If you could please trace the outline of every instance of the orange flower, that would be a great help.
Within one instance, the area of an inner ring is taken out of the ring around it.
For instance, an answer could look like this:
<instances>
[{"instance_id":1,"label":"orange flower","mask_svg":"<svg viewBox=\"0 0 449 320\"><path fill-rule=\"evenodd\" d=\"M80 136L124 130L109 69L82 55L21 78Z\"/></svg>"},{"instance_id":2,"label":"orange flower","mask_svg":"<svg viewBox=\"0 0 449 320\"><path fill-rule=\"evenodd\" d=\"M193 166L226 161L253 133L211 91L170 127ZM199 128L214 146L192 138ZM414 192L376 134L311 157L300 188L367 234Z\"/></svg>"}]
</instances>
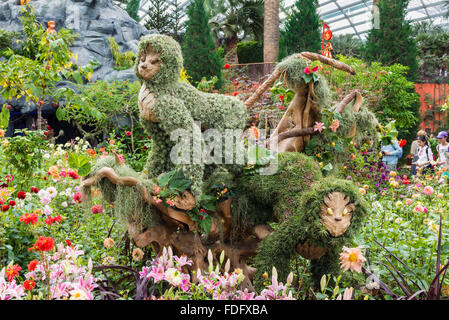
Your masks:
<instances>
[{"instance_id":1,"label":"orange flower","mask_svg":"<svg viewBox=\"0 0 449 320\"><path fill-rule=\"evenodd\" d=\"M359 273L361 272L362 263L367 260L363 257L363 256L361 252L361 247L359 246L355 248L350 248L343 246L343 251L340 255L340 263L343 270L346 271L349 269L352 271L355 271Z\"/></svg>"}]
</instances>

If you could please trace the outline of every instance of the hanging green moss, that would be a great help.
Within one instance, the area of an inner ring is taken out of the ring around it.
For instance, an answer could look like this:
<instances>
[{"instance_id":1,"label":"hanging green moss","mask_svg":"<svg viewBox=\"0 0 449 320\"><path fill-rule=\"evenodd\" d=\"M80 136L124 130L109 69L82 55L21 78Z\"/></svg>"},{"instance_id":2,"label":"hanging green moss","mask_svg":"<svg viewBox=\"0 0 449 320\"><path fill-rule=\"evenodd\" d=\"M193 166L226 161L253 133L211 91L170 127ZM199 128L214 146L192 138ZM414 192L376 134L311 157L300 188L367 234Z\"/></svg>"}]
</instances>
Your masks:
<instances>
[{"instance_id":1,"label":"hanging green moss","mask_svg":"<svg viewBox=\"0 0 449 320\"><path fill-rule=\"evenodd\" d=\"M133 187L112 184L108 179L102 179L93 184L100 189L105 200L114 205L114 212L119 223L118 225L125 229L128 223L135 223L145 228L151 227L159 224L158 214L156 209L148 204L143 198L138 188L143 187L149 190L153 183L151 180L144 180L142 175L136 172L131 168L126 165L117 166L113 156L109 156L102 159L99 159L92 169L89 177L96 176L99 170L106 167L112 168L120 177L134 177L141 181L137 186ZM84 194L91 194L84 189Z\"/></svg>"},{"instance_id":2,"label":"hanging green moss","mask_svg":"<svg viewBox=\"0 0 449 320\"><path fill-rule=\"evenodd\" d=\"M284 72L286 76L285 79L289 88L294 89L306 85L302 76L305 74L304 69L310 65L309 61L301 57L296 54L284 58L276 67L278 69ZM326 108L330 107L332 94L325 78L325 77L318 73L317 75L319 80L314 85L314 91L316 96L318 100L318 105L322 108ZM283 80L282 78L279 80Z\"/></svg>"}]
</instances>

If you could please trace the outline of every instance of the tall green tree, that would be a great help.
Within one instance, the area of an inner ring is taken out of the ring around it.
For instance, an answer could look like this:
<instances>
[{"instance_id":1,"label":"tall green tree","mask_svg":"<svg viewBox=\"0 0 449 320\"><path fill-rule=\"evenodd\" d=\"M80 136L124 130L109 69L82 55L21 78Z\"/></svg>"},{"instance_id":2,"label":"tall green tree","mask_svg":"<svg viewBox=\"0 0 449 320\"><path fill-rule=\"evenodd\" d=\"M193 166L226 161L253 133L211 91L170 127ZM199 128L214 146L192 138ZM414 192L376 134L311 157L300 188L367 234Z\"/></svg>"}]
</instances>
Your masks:
<instances>
[{"instance_id":1,"label":"tall green tree","mask_svg":"<svg viewBox=\"0 0 449 320\"><path fill-rule=\"evenodd\" d=\"M416 43L412 35L412 28L409 22L405 19L407 6L410 0L379 0L378 4L379 16L379 26L373 24L373 28L369 32L365 52L367 61L378 61L385 65L392 65L396 63L409 67L407 78L411 81L416 81L418 65L417 60L417 50Z\"/></svg>"},{"instance_id":2,"label":"tall green tree","mask_svg":"<svg viewBox=\"0 0 449 320\"><path fill-rule=\"evenodd\" d=\"M184 66L189 76L191 76L194 83L201 81L202 77L210 79L215 76L218 76L217 88L222 85L222 78L221 73L224 63L219 53L217 52L210 26L208 22L209 18L204 5L204 0L192 0L187 10L188 19L186 22L186 29L182 44L182 48L184 60Z\"/></svg>"},{"instance_id":3,"label":"tall green tree","mask_svg":"<svg viewBox=\"0 0 449 320\"><path fill-rule=\"evenodd\" d=\"M171 12L170 16L171 22L171 28L170 35L174 38L179 42L181 42L183 33L184 33L185 29L184 30L184 25L181 20L182 20L185 15L185 13L181 5L181 4L180 0L172 0Z\"/></svg>"},{"instance_id":4,"label":"tall green tree","mask_svg":"<svg viewBox=\"0 0 449 320\"><path fill-rule=\"evenodd\" d=\"M285 29L281 30L280 45L280 50L279 54L281 58L291 54L304 51L319 52L321 49L321 27L320 18L317 12L317 8L318 4L317 0L297 0L295 3L291 13L285 23Z\"/></svg>"},{"instance_id":5,"label":"tall green tree","mask_svg":"<svg viewBox=\"0 0 449 320\"><path fill-rule=\"evenodd\" d=\"M172 23L169 11L170 5L164 0L150 0L149 2L150 6L147 12L145 26L149 30L155 30L162 34L169 34L171 27Z\"/></svg>"},{"instance_id":6,"label":"tall green tree","mask_svg":"<svg viewBox=\"0 0 449 320\"><path fill-rule=\"evenodd\" d=\"M140 0L129 0L127 3L126 10L130 16L132 18L138 22L139 22L140 19L138 14L140 5Z\"/></svg>"}]
</instances>

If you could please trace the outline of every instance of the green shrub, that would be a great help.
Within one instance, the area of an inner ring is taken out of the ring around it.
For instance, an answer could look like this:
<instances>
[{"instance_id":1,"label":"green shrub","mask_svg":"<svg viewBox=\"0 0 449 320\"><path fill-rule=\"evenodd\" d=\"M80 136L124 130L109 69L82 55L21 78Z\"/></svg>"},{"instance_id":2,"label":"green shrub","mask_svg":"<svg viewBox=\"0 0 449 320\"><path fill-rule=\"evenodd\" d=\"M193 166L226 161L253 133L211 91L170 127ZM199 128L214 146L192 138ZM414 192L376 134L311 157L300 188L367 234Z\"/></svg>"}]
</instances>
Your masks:
<instances>
[{"instance_id":1,"label":"green shrub","mask_svg":"<svg viewBox=\"0 0 449 320\"><path fill-rule=\"evenodd\" d=\"M245 41L237 44L237 49L238 59L239 63L250 63L263 62L263 43L262 43L255 41Z\"/></svg>"},{"instance_id":2,"label":"green shrub","mask_svg":"<svg viewBox=\"0 0 449 320\"><path fill-rule=\"evenodd\" d=\"M115 65L114 69L121 70L123 70L131 68L134 64L134 62L135 56L133 52L129 51L122 53L121 53L118 45L115 41L114 38L111 37L108 39L110 44L110 49L113 56L114 57Z\"/></svg>"}]
</instances>

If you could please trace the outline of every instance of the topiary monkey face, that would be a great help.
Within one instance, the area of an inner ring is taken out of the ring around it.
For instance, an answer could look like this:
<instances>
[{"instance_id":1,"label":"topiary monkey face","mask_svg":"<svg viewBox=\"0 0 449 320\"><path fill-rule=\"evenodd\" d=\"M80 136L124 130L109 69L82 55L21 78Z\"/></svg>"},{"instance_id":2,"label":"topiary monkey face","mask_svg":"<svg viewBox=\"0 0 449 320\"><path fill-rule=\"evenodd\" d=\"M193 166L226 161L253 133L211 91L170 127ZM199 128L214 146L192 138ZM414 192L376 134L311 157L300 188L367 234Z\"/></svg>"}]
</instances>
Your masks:
<instances>
[{"instance_id":1,"label":"topiary monkey face","mask_svg":"<svg viewBox=\"0 0 449 320\"><path fill-rule=\"evenodd\" d=\"M136 76L148 86L159 87L164 87L169 84L173 84L178 82L183 63L182 52L179 43L169 36L157 34L151 34L141 38L136 55L140 59L136 59L135 70Z\"/></svg>"},{"instance_id":2,"label":"topiary monkey face","mask_svg":"<svg viewBox=\"0 0 449 320\"><path fill-rule=\"evenodd\" d=\"M347 230L351 223L351 219L356 206L352 203L350 203L350 198L344 194L340 192L334 192L324 197L324 204L321 205L320 215L321 221L326 228L333 237L338 237L344 234Z\"/></svg>"},{"instance_id":3,"label":"topiary monkey face","mask_svg":"<svg viewBox=\"0 0 449 320\"><path fill-rule=\"evenodd\" d=\"M137 66L138 72L142 79L146 81L150 81L160 70L161 64L162 62L160 58L160 54L154 51L151 45L148 45L145 51L142 52L139 58L139 61Z\"/></svg>"}]
</instances>

